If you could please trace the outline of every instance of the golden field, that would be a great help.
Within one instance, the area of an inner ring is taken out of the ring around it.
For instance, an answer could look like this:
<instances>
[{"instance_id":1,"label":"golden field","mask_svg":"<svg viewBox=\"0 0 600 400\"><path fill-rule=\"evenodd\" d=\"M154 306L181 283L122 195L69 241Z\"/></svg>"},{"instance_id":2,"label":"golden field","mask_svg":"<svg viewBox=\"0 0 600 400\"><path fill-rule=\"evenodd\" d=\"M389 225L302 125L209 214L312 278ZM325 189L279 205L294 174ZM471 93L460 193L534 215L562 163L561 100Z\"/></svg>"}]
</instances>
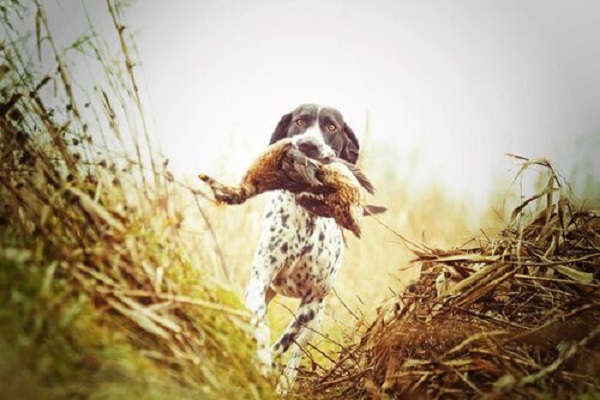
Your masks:
<instances>
[{"instance_id":1,"label":"golden field","mask_svg":"<svg viewBox=\"0 0 600 400\"><path fill-rule=\"evenodd\" d=\"M0 171L0 380L4 395L14 399L95 398L275 398L273 379L260 376L252 364L253 347L249 315L241 301L259 231L264 199L259 197L237 207L216 206L202 195L208 190L197 180L172 175L146 124L150 117L140 92L134 40L126 26L122 2L106 2L120 47L116 53L93 30L64 50L56 46L42 5L14 2L0 17L6 37L0 49ZM397 352L375 358L371 352L379 346L392 349L399 332L387 337L389 306L405 297L407 284L421 281L424 261L456 262L443 257L459 254L461 263L474 259L457 248L485 247L507 233L517 232L507 251L507 264L521 279L542 281L532 296L552 297L546 292L575 297L588 310L598 307L598 233L593 202L574 201L567 185L542 162L515 161L517 177L499 178L486 212L475 211L465 198L436 182L417 188L411 178L411 161L419 158L418 152L401 159L386 155L367 133L363 146L362 167L378 190L367 202L388 207L386 214L364 220L362 240L347 234L347 253L333 293L328 298L325 322L303 366L301 384L290 397L317 396L317 389L326 388L321 396L344 398L347 388L340 384L357 378L353 395L360 397L400 396L395 373L366 378L368 371L382 371L382 365L368 363L385 359L387 371L403 371L396 366L436 364L435 357L428 353L429 360L396 359ZM559 369L574 354L585 352L597 357L597 339L592 333L568 348L571 355L552 348L544 359L526 358L527 369L511 370L512 382L493 369L502 389L523 395L522 386L541 399L560 392L550 385L553 373L566 375L570 382L581 382L580 395L599 393L593 372ZM521 253L523 226L539 229L536 225L515 224L513 209L524 202L518 213L525 222L545 212L544 240L532 240L532 254ZM90 91L81 90L72 73L74 49L103 73ZM586 255L561 269L565 279L531 272L520 260L551 267L569 261L561 251L564 244ZM288 323L297 300L275 298L269 316L273 337ZM562 219L587 208L589 220L573 229L577 240L569 238L569 226ZM536 183L533 193L520 193L521 171ZM468 378L468 369L455 374L481 397ZM435 380L440 376L437 367L420 373ZM484 282L485 295L497 295L495 286ZM562 302L559 315L569 319L568 304ZM534 330L552 322L538 318ZM424 292L432 292L431 281L425 280ZM472 273L475 267L459 265Z\"/></svg>"}]
</instances>

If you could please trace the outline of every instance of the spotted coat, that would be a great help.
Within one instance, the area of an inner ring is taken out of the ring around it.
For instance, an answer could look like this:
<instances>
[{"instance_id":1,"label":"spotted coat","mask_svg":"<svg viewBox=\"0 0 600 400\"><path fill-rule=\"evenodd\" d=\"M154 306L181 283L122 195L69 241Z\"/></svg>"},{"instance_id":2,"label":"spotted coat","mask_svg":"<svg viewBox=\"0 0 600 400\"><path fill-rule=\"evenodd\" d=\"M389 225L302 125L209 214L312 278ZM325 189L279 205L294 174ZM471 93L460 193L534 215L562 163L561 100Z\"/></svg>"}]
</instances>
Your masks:
<instances>
[{"instance_id":1,"label":"spotted coat","mask_svg":"<svg viewBox=\"0 0 600 400\"><path fill-rule=\"evenodd\" d=\"M319 327L324 310L324 299L332 288L342 263L345 246L342 231L333 218L326 218L312 214L297 203L294 194L284 191L270 192L263 216L261 233L251 266L251 274L246 291L246 305L252 313L257 345L257 360L262 372L268 374L273 366L273 362L291 348L292 354L279 381L279 391L287 391L294 382L304 348ZM358 143L354 134L345 123L338 110L303 104L291 113L283 116L271 139L271 144L283 138L301 135L312 136L333 150L337 155L354 164L358 155ZM269 303L276 294L300 299L300 305L293 318L281 336L270 349L270 331L266 321L266 314Z\"/></svg>"}]
</instances>

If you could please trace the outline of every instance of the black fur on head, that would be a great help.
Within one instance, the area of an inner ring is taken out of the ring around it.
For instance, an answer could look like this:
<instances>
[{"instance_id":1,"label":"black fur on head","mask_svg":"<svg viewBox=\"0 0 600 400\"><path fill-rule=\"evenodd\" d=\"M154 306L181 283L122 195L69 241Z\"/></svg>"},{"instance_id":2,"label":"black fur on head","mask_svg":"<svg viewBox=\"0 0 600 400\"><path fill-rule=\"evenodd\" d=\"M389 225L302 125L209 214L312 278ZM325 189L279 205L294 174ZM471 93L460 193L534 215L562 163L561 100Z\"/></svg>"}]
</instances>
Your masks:
<instances>
[{"instance_id":1,"label":"black fur on head","mask_svg":"<svg viewBox=\"0 0 600 400\"><path fill-rule=\"evenodd\" d=\"M284 138L288 137L288 132L292 119L292 113L289 113L282 116L273 133L270 139L269 146L280 140Z\"/></svg>"},{"instance_id":2,"label":"black fur on head","mask_svg":"<svg viewBox=\"0 0 600 400\"><path fill-rule=\"evenodd\" d=\"M318 127L326 144L328 145L336 152L337 156L353 164L357 161L360 147L357 139L351 128L345 123L341 114L338 110L328 107L320 108L312 104L305 104L298 107L292 112L282 116L273 133L269 143L270 145L284 138L294 136L303 133L310 128Z\"/></svg>"}]
</instances>

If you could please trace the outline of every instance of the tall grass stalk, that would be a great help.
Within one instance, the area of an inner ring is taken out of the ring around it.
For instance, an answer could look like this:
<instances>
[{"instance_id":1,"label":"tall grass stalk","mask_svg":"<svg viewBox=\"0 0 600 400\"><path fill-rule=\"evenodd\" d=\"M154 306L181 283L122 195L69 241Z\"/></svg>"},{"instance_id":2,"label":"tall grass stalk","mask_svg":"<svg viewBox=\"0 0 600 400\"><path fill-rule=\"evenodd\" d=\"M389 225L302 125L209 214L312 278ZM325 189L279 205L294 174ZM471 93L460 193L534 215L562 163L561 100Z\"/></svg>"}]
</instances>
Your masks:
<instances>
[{"instance_id":1,"label":"tall grass stalk","mask_svg":"<svg viewBox=\"0 0 600 400\"><path fill-rule=\"evenodd\" d=\"M165 163L158 162L144 112L144 99L138 88L135 57L122 15L123 3L109 0L106 5L120 45L116 55L92 27L68 48L60 48L53 39L52 28L41 3L17 2L3 3L0 9L0 132L0 381L10 383L2 390L12 398L273 398L270 382L258 375L251 362L253 350L248 329L248 315L227 283L216 274L217 246L207 239L204 246L191 248L180 198L193 195L187 187L174 183ZM95 71L103 71L92 87L77 84L71 69L73 48ZM201 234L209 239L212 233L205 226ZM199 218L204 215L200 203L196 203Z\"/></svg>"}]
</instances>

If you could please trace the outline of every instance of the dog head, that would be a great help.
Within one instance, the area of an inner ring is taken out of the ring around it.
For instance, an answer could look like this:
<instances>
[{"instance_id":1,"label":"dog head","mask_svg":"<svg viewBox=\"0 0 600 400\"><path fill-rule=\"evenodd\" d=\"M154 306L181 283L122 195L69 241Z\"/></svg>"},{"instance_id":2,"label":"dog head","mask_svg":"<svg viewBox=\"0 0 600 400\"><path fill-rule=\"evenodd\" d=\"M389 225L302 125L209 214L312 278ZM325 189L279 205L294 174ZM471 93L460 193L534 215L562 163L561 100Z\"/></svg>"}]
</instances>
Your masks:
<instances>
[{"instance_id":1,"label":"dog head","mask_svg":"<svg viewBox=\"0 0 600 400\"><path fill-rule=\"evenodd\" d=\"M272 144L284 138L290 138L300 136L311 137L328 146L334 151L337 156L351 163L356 163L359 152L359 143L353 131L344 121L342 114L336 109L329 107L322 107L312 104L305 104L298 107L290 113L284 115L279 122L274 132L271 137L269 144Z\"/></svg>"}]
</instances>

